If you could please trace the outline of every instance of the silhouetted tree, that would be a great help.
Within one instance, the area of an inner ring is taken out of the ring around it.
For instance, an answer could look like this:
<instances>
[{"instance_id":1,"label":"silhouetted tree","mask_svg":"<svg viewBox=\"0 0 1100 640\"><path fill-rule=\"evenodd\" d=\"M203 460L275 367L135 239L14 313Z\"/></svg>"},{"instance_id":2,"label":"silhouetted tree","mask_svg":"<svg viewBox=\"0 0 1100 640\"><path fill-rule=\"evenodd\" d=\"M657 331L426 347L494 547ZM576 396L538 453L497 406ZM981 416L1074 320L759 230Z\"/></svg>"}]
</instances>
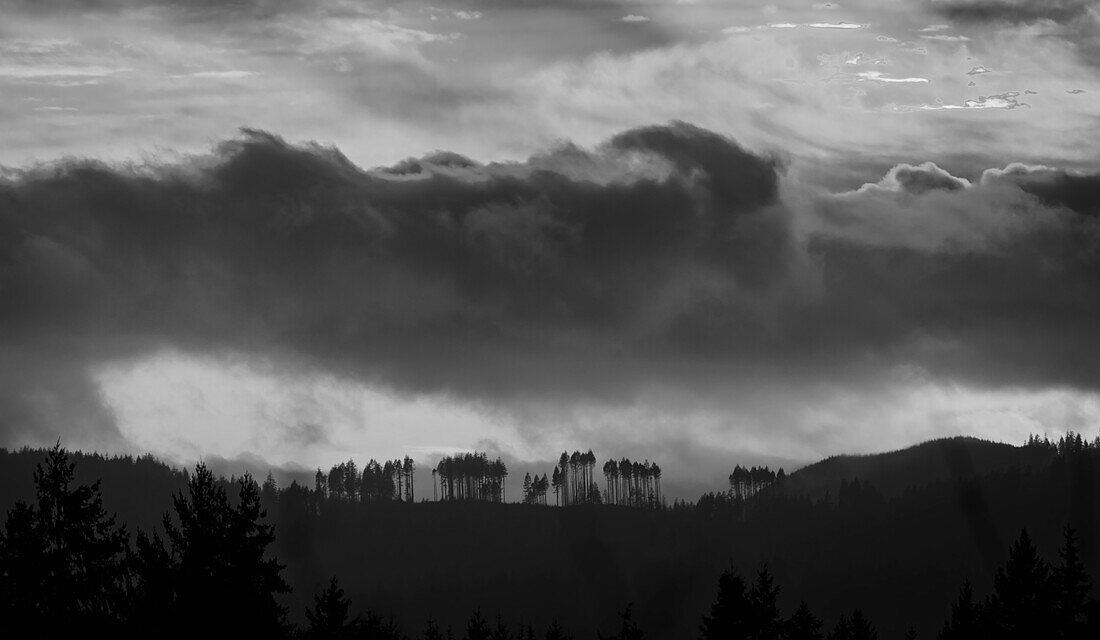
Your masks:
<instances>
[{"instance_id":1,"label":"silhouetted tree","mask_svg":"<svg viewBox=\"0 0 1100 640\"><path fill-rule=\"evenodd\" d=\"M777 605L778 594L780 589L776 584L766 565L758 571L757 577L748 593L749 609L749 626L747 638L771 639L778 638L781 626L780 615Z\"/></svg>"},{"instance_id":2,"label":"silhouetted tree","mask_svg":"<svg viewBox=\"0 0 1100 640\"><path fill-rule=\"evenodd\" d=\"M596 634L600 640L645 640L645 635L633 620L632 615L632 604L628 604L624 611L620 612L621 627L619 631L616 635L605 637L598 633Z\"/></svg>"},{"instance_id":3,"label":"silhouetted tree","mask_svg":"<svg viewBox=\"0 0 1100 640\"><path fill-rule=\"evenodd\" d=\"M974 602L972 585L967 579L960 589L956 602L952 604L950 616L937 636L938 640L967 640L980 637L982 627L981 623L982 615L981 607Z\"/></svg>"},{"instance_id":4,"label":"silhouetted tree","mask_svg":"<svg viewBox=\"0 0 1100 640\"><path fill-rule=\"evenodd\" d=\"M421 637L422 640L443 640L443 636L439 629L435 619L428 619L425 630Z\"/></svg>"},{"instance_id":5,"label":"silhouetted tree","mask_svg":"<svg viewBox=\"0 0 1100 640\"><path fill-rule=\"evenodd\" d=\"M1064 543L1059 552L1060 563L1053 573L1054 606L1058 632L1062 638L1073 639L1085 637L1085 629L1088 621L1089 597L1092 586L1090 578L1080 557L1076 532L1068 523L1063 530Z\"/></svg>"},{"instance_id":6,"label":"silhouetted tree","mask_svg":"<svg viewBox=\"0 0 1100 640\"><path fill-rule=\"evenodd\" d=\"M466 631L463 640L490 640L491 636L489 628L487 623L482 616L479 609L469 619L466 626Z\"/></svg>"},{"instance_id":7,"label":"silhouetted tree","mask_svg":"<svg viewBox=\"0 0 1100 640\"><path fill-rule=\"evenodd\" d=\"M574 636L565 631L555 619L547 629L543 639L547 640L574 640Z\"/></svg>"},{"instance_id":8,"label":"silhouetted tree","mask_svg":"<svg viewBox=\"0 0 1100 640\"><path fill-rule=\"evenodd\" d=\"M783 628L777 604L779 589L765 564L758 572L752 587L746 589L745 580L731 570L724 571L719 580L719 589L715 603L711 606L709 615L703 617L700 633L701 640L714 640L720 638L731 638L759 640L774 640L779 639Z\"/></svg>"},{"instance_id":9,"label":"silhouetted tree","mask_svg":"<svg viewBox=\"0 0 1100 640\"><path fill-rule=\"evenodd\" d=\"M822 630L823 622L814 615L805 601L801 601L799 607L791 617L786 620L782 637L786 640L823 640L824 636Z\"/></svg>"},{"instance_id":10,"label":"silhouetted tree","mask_svg":"<svg viewBox=\"0 0 1100 640\"><path fill-rule=\"evenodd\" d=\"M108 516L102 504L99 480L91 485L74 485L74 465L59 441L48 453L44 464L38 464L33 474L37 501L33 507L20 502L9 512L0 541L0 624L17 637L32 632L37 638L74 633L111 635L123 621L127 570L125 561L129 539L124 526L116 527L114 516Z\"/></svg>"},{"instance_id":11,"label":"silhouetted tree","mask_svg":"<svg viewBox=\"0 0 1100 640\"><path fill-rule=\"evenodd\" d=\"M514 636L504 623L503 618L498 614L496 621L496 625L490 635L490 640L514 640Z\"/></svg>"},{"instance_id":12,"label":"silhouetted tree","mask_svg":"<svg viewBox=\"0 0 1100 640\"><path fill-rule=\"evenodd\" d=\"M719 586L716 600L711 606L708 615L704 615L699 630L701 640L726 640L732 638L747 638L751 625L750 619L751 615L748 596L744 579L730 570L725 570L719 578Z\"/></svg>"},{"instance_id":13,"label":"silhouetted tree","mask_svg":"<svg viewBox=\"0 0 1100 640\"><path fill-rule=\"evenodd\" d=\"M986 627L993 636L1007 640L1044 637L1055 628L1055 621L1049 564L1040 557L1026 529L1021 531L1020 537L1012 546L1005 566L998 569L994 578L994 590L985 609Z\"/></svg>"},{"instance_id":14,"label":"silhouetted tree","mask_svg":"<svg viewBox=\"0 0 1100 640\"><path fill-rule=\"evenodd\" d=\"M877 640L878 635L874 626L864 615L861 610L856 609L852 614L849 621L850 636L851 640Z\"/></svg>"},{"instance_id":15,"label":"silhouetted tree","mask_svg":"<svg viewBox=\"0 0 1100 640\"><path fill-rule=\"evenodd\" d=\"M307 608L305 614L309 625L306 631L306 638L318 640L333 640L351 638L360 619L349 620L350 599L346 598L343 589L339 587L338 580L334 576L326 589L314 596L313 608Z\"/></svg>"},{"instance_id":16,"label":"silhouetted tree","mask_svg":"<svg viewBox=\"0 0 1100 640\"><path fill-rule=\"evenodd\" d=\"M189 481L186 496L181 491L173 499L175 521L166 513L163 524L167 542L156 534L151 538L140 532L137 540L138 584L138 609L143 614L138 627L148 636L192 638L215 629L224 636L263 637L277 638L287 635L286 610L276 602L276 595L288 592L289 588L281 576L282 567L274 557L267 557L268 546L275 540L273 527L260 521L265 515L260 506L257 485L247 474L238 482L237 506L231 505L222 486L216 483L208 468L200 462Z\"/></svg>"}]
</instances>

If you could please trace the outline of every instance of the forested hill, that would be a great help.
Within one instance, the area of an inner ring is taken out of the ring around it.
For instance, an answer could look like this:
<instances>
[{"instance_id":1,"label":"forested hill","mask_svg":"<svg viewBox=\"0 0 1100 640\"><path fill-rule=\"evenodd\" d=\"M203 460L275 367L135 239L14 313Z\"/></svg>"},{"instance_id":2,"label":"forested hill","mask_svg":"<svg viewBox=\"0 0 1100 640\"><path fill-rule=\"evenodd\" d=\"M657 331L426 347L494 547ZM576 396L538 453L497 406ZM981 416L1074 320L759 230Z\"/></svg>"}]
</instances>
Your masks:
<instances>
[{"instance_id":1,"label":"forested hill","mask_svg":"<svg viewBox=\"0 0 1100 640\"><path fill-rule=\"evenodd\" d=\"M1064 524L1071 524L1079 533L1081 556L1091 576L1100 576L1100 530L1095 503L1100 491L1100 444L1070 439L1068 443L1034 442L1022 448L963 439L932 442L885 455L833 458L754 490L745 499L722 487L695 502L662 507L580 504L563 507L539 504L504 504L477 500L411 503L293 485L283 488L266 481L259 494L276 534L270 549L282 564L292 592L279 596L299 623L314 594L336 576L359 612L369 609L394 621L408 636L417 637L429 617L461 633L472 611L544 629L556 620L583 639L615 629L617 612L633 602L636 621L650 639L696 638L700 618L714 600L716 577L730 567L750 578L765 562L781 586L778 607L787 616L805 599L829 627L858 608L878 627L880 639L901 638L912 624L922 638L935 638L964 580L970 579L978 600L990 593L997 569L1007 560L1009 544L1027 527L1042 556L1056 561ZM110 458L75 454L77 482L87 483L101 477L104 505L135 528L159 527L160 515L172 508L171 494L187 487L186 474L149 458ZM33 499L32 470L46 456L44 451L0 452L0 508L8 509L16 498ZM432 496L432 488L417 486L416 496Z\"/></svg>"},{"instance_id":2,"label":"forested hill","mask_svg":"<svg viewBox=\"0 0 1100 640\"><path fill-rule=\"evenodd\" d=\"M138 528L149 529L160 524L163 514L172 507L171 495L187 487L187 473L150 456L111 456L75 451L70 454L75 466L75 480L83 485L101 481L104 505L108 512L116 513L120 521L126 523L132 532ZM35 467L45 459L47 450L26 448L14 450L0 449L0 513L6 513L18 500L32 501L35 494L33 475Z\"/></svg>"},{"instance_id":3,"label":"forested hill","mask_svg":"<svg viewBox=\"0 0 1100 640\"><path fill-rule=\"evenodd\" d=\"M789 475L782 488L791 495L804 496L820 499L828 493L835 497L842 482L858 479L871 483L882 496L888 498L898 496L907 488L923 486L934 482L977 475L982 476L1016 467L1022 469L1049 464L1057 452L1049 447L1019 446L968 437L955 437L928 441L905 449L884 453L864 455L838 455L804 467Z\"/></svg>"}]
</instances>

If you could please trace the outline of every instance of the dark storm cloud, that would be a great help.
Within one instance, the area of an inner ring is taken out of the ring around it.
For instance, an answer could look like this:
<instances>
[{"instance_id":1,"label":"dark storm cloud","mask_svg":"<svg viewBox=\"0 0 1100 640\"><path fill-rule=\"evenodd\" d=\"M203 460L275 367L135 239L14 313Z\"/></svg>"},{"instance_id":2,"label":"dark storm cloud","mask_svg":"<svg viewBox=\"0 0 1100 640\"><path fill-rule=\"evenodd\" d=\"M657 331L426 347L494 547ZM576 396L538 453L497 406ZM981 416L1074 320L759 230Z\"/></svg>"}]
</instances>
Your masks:
<instances>
[{"instance_id":1,"label":"dark storm cloud","mask_svg":"<svg viewBox=\"0 0 1100 640\"><path fill-rule=\"evenodd\" d=\"M1062 23L1072 22L1086 15L1090 8L1095 8L1098 3L1094 0L926 0L926 4L934 11L952 20L962 22L998 22L1012 24L1028 24L1044 20Z\"/></svg>"},{"instance_id":2,"label":"dark storm cloud","mask_svg":"<svg viewBox=\"0 0 1100 640\"><path fill-rule=\"evenodd\" d=\"M1066 41L1074 47L1079 58L1084 64L1095 67L1098 63L1100 50L1100 4L1095 0L926 0L926 5L934 12L953 22L968 25L1013 26L1042 25L1042 35Z\"/></svg>"},{"instance_id":3,"label":"dark storm cloud","mask_svg":"<svg viewBox=\"0 0 1100 640\"><path fill-rule=\"evenodd\" d=\"M207 156L172 165L121 167L74 160L25 170L0 185L0 350L21 356L4 360L6 434L48 423L39 406L63 406L68 392L95 406L94 388L67 384L102 363L172 349L195 353L243 352L414 391L445 391L475 399L604 397L636 391L650 382L719 395L730 385L860 376L866 381L895 365L915 365L945 377L994 385L1100 387L1100 260L1100 223L1087 204L1096 178L1012 165L972 184L929 163L894 167L880 183L829 196L789 183L774 159L752 155L727 138L683 123L628 130L591 151L566 144L522 163L484 163L445 151L364 172L331 147L291 145L270 134L249 130ZM108 437L110 417L83 412Z\"/></svg>"},{"instance_id":4,"label":"dark storm cloud","mask_svg":"<svg viewBox=\"0 0 1100 640\"><path fill-rule=\"evenodd\" d=\"M628 131L592 153L568 146L521 164L483 164L442 152L377 171L362 171L333 149L290 146L274 136L253 131L220 146L215 155L178 166L122 168L76 161L31 170L0 189L0 329L3 343L27 350L55 350L80 363L110 360L166 347L203 351L227 349L281 355L403 386L481 394L542 386L584 387L589 381L564 375L585 370L578 362L619 358L668 340L668 320L740 290L762 295L782 280L791 249L787 216L776 203L777 181L773 161L751 155L722 137L684 124Z\"/></svg>"},{"instance_id":5,"label":"dark storm cloud","mask_svg":"<svg viewBox=\"0 0 1100 640\"><path fill-rule=\"evenodd\" d=\"M1003 170L987 170L982 177L983 184L995 185L1000 182L1008 182L1015 185L1021 190L1033 195L1049 206L1064 206L1078 213L1095 215L1100 212L1100 175L1076 174L1047 167L1031 167L1021 164L1011 164Z\"/></svg>"}]
</instances>

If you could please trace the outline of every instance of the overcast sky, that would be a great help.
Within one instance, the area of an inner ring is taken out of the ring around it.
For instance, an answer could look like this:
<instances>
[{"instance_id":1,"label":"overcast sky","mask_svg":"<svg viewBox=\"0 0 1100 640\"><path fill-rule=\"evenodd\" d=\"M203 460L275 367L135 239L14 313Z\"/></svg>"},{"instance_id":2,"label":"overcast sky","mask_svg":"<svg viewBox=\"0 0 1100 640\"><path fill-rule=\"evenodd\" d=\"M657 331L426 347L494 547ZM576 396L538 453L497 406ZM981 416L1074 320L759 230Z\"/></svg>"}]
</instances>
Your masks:
<instances>
[{"instance_id":1,"label":"overcast sky","mask_svg":"<svg viewBox=\"0 0 1100 640\"><path fill-rule=\"evenodd\" d=\"M300 468L408 454L422 461L474 446L534 464L567 449L657 460L686 498L700 486L720 487L734 463L798 464L836 453L881 451L958 433L1021 443L1028 433L1098 432L1100 400L1100 2L1082 0L862 0L838 3L681 0L491 0L427 3L301 0L0 0L0 446L65 444L99 451L155 453L180 464L209 456Z\"/></svg>"}]
</instances>

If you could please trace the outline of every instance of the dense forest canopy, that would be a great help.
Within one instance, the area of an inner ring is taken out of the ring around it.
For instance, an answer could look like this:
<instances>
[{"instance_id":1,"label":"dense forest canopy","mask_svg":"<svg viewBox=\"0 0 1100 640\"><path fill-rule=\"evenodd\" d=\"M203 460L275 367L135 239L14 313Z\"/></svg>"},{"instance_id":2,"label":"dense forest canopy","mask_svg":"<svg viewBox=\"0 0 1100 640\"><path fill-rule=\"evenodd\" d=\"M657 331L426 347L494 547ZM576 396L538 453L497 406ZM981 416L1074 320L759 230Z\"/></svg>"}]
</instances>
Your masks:
<instances>
[{"instance_id":1,"label":"dense forest canopy","mask_svg":"<svg viewBox=\"0 0 1100 640\"><path fill-rule=\"evenodd\" d=\"M504 463L477 452L451 456L437 464L432 498L414 485L412 458L357 465L352 459L316 473L313 485L216 477L204 465L183 473L148 457L106 457L54 450L0 451L0 500L7 513L0 551L6 626L27 618L56 625L104 625L118 633L169 635L211 623L253 638L300 634L310 637L425 638L634 638L966 638L1034 637L1035 628L1059 628L1058 637L1092 637L1098 620L1091 576L1100 575L1100 550L1095 502L1100 443L1072 433L1056 441L1033 437L1021 448L967 439L942 440L884 455L827 460L794 472L734 464L727 486L691 502L659 498L660 467L654 462L607 459L600 482L593 452L564 453L550 473L525 477L523 494L503 503ZM926 478L904 476L920 466L933 470ZM246 617L222 604L239 600Z\"/></svg>"}]
</instances>

